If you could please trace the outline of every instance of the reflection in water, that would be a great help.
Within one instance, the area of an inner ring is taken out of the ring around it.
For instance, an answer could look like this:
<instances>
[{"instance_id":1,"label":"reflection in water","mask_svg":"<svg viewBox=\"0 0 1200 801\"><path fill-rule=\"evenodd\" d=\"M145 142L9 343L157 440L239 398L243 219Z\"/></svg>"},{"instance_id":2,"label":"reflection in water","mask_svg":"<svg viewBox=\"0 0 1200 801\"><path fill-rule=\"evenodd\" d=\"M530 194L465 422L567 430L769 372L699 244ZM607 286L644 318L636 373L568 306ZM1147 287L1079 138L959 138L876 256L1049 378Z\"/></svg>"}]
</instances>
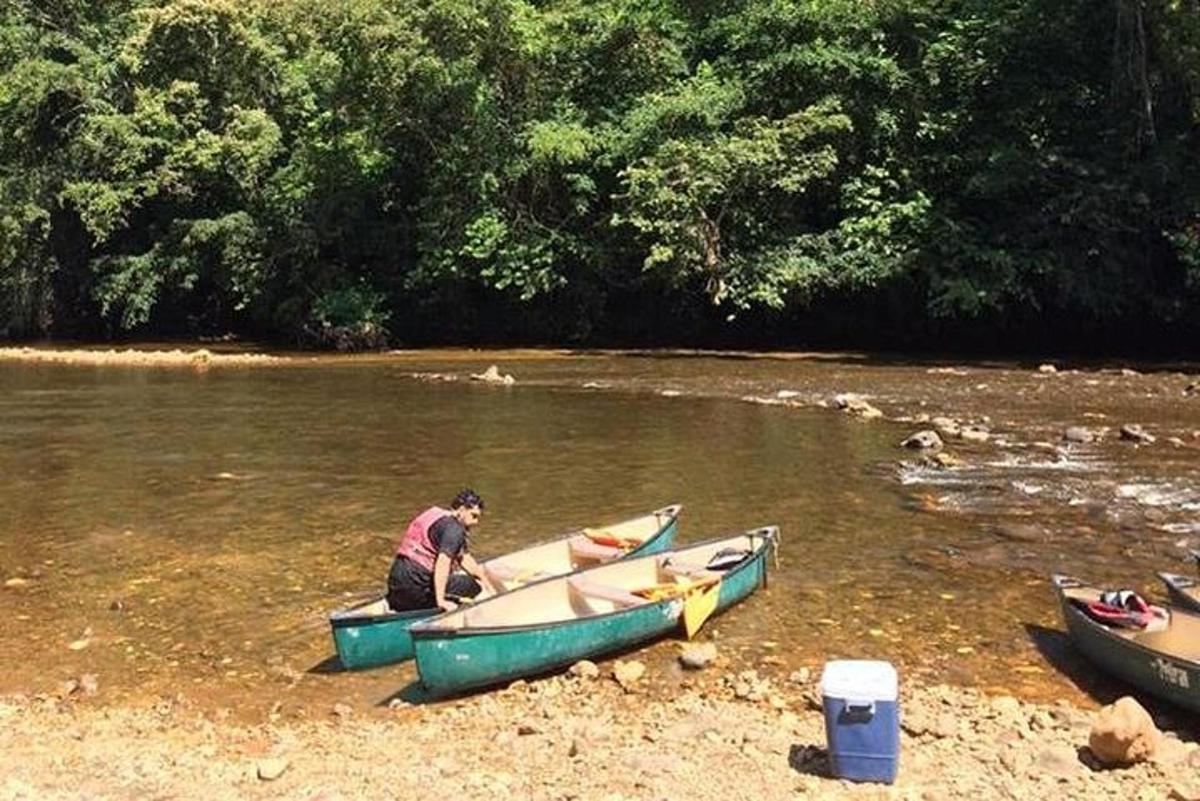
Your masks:
<instances>
[{"instance_id":1,"label":"reflection in water","mask_svg":"<svg viewBox=\"0 0 1200 801\"><path fill-rule=\"evenodd\" d=\"M750 666L767 656L780 672L836 657L878 657L896 660L907 674L999 687L1034 697L1057 697L1072 689L1027 631L1060 624L1045 574L1056 567L1145 587L1154 568L1172 567L1195 524L1196 449L1134 451L1113 442L1065 450L1057 435L1083 407L1119 426L1127 418L1171 428L1182 439L1199 420L1180 414L1169 391L1146 393L1171 381L1148 376L1076 380L1001 368L929 373L923 367L810 361L589 356L506 361L517 388L413 379L414 372L479 372L486 364L470 355L311 361L295 367L206 373L0 365L0 507L0 577L29 580L1 591L7 613L0 620L0 692L49 690L73 675L97 673L106 698L184 693L218 705L327 702L384 699L414 678L410 665L357 674L330 673L326 613L383 587L392 541L414 513L470 484L486 497L488 511L474 545L485 556L575 527L625 517L678 500L686 504L680 538L686 541L775 522L784 530L780 564L767 590L710 625L723 651ZM892 417L945 413L990 422L1001 443L960 445L964 468L924 469L895 447L913 424L865 423L825 409L748 404L737 398L780 392L809 404L840 391L866 392ZM674 645L651 646L641 657L669 664Z\"/></svg>"}]
</instances>

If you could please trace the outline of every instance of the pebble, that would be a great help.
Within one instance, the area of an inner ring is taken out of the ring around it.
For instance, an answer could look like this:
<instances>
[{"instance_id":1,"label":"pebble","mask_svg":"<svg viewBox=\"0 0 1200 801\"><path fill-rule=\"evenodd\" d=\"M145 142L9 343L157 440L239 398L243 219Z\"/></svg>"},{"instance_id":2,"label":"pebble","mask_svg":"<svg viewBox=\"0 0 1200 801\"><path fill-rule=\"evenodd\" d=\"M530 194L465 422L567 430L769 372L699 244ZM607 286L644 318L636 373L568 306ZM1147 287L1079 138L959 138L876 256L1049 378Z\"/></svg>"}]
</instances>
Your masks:
<instances>
[{"instance_id":1,"label":"pebble","mask_svg":"<svg viewBox=\"0 0 1200 801\"><path fill-rule=\"evenodd\" d=\"M627 691L631 691L636 685L638 681L645 673L646 667L642 662L634 660L628 661L623 661L619 660L614 664L612 676L620 686Z\"/></svg>"},{"instance_id":2,"label":"pebble","mask_svg":"<svg viewBox=\"0 0 1200 801\"><path fill-rule=\"evenodd\" d=\"M800 685L807 684L811 677L811 670L807 667L803 667L792 672L788 678L789 682Z\"/></svg>"},{"instance_id":3,"label":"pebble","mask_svg":"<svg viewBox=\"0 0 1200 801\"><path fill-rule=\"evenodd\" d=\"M257 775L260 780L265 781L273 781L279 778L289 767L290 763L286 758L280 757L262 759L257 766Z\"/></svg>"},{"instance_id":4,"label":"pebble","mask_svg":"<svg viewBox=\"0 0 1200 801\"><path fill-rule=\"evenodd\" d=\"M573 664L569 670L570 675L581 678L592 679L599 677L600 673L598 666L595 663L588 660L582 660Z\"/></svg>"},{"instance_id":5,"label":"pebble","mask_svg":"<svg viewBox=\"0 0 1200 801\"><path fill-rule=\"evenodd\" d=\"M688 645L679 655L679 661L685 668L695 670L702 669L708 666L716 659L718 654L717 648L713 643L707 642Z\"/></svg>"},{"instance_id":6,"label":"pebble","mask_svg":"<svg viewBox=\"0 0 1200 801\"><path fill-rule=\"evenodd\" d=\"M1044 775L1060 779L1070 779L1078 775L1083 767L1075 748L1068 745L1052 745L1039 751L1033 762L1030 771L1033 775L1038 776Z\"/></svg>"},{"instance_id":7,"label":"pebble","mask_svg":"<svg viewBox=\"0 0 1200 801\"><path fill-rule=\"evenodd\" d=\"M30 583L27 579L19 577L13 577L5 580L5 587L14 589L26 586Z\"/></svg>"}]
</instances>

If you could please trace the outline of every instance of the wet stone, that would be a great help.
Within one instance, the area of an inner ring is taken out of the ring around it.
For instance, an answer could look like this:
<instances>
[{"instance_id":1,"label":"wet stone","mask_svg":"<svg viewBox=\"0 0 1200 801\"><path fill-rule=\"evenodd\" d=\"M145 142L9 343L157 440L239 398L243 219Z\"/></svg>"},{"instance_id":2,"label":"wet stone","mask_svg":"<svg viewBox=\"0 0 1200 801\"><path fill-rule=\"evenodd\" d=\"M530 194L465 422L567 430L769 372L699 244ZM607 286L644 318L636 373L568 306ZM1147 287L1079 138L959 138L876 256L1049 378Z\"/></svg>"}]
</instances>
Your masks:
<instances>
[{"instance_id":1,"label":"wet stone","mask_svg":"<svg viewBox=\"0 0 1200 801\"><path fill-rule=\"evenodd\" d=\"M930 449L941 448L943 444L941 438L936 431L930 430L922 430L911 435L901 442L902 447L913 449Z\"/></svg>"},{"instance_id":2,"label":"wet stone","mask_svg":"<svg viewBox=\"0 0 1200 801\"><path fill-rule=\"evenodd\" d=\"M1125 441L1129 441L1146 444L1153 444L1157 439L1152 435L1147 433L1140 425L1134 424L1127 424L1120 427L1120 438Z\"/></svg>"}]
</instances>

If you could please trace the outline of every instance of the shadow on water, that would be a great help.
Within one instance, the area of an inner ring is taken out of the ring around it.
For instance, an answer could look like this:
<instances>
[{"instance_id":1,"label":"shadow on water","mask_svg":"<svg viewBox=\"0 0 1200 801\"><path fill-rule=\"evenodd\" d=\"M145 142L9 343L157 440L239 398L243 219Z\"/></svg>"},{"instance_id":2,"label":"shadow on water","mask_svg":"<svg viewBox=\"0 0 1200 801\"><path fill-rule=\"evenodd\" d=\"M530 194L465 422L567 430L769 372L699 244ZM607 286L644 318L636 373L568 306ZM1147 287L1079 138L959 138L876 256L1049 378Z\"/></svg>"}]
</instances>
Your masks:
<instances>
[{"instance_id":1,"label":"shadow on water","mask_svg":"<svg viewBox=\"0 0 1200 801\"><path fill-rule=\"evenodd\" d=\"M674 349L583 349L568 350L569 355L578 357L601 356L637 359L681 360L688 359L708 359L734 361L804 361L831 364L890 367L930 368L965 365L976 371L992 369L1031 371L1048 362L1088 372L1117 371L1135 365L1142 374L1193 372L1197 365L1193 360L1165 358L1073 357L1061 353L1033 354L1011 353L996 355L944 352L838 351L806 351Z\"/></svg>"},{"instance_id":2,"label":"shadow on water","mask_svg":"<svg viewBox=\"0 0 1200 801\"><path fill-rule=\"evenodd\" d=\"M1024 627L1031 642L1052 667L1069 680L1081 691L1102 704L1109 704L1123 695L1131 694L1132 687L1103 673L1076 649L1065 632L1037 624L1025 623Z\"/></svg>"},{"instance_id":3,"label":"shadow on water","mask_svg":"<svg viewBox=\"0 0 1200 801\"><path fill-rule=\"evenodd\" d=\"M1044 658L1062 675L1072 682L1077 688L1102 705L1107 705L1124 696L1133 696L1145 707L1159 727L1178 732L1193 741L1200 735L1200 721L1196 721L1189 712L1146 693L1126 682L1105 673L1076 649L1065 632L1036 624L1025 623L1024 627L1031 641Z\"/></svg>"}]
</instances>

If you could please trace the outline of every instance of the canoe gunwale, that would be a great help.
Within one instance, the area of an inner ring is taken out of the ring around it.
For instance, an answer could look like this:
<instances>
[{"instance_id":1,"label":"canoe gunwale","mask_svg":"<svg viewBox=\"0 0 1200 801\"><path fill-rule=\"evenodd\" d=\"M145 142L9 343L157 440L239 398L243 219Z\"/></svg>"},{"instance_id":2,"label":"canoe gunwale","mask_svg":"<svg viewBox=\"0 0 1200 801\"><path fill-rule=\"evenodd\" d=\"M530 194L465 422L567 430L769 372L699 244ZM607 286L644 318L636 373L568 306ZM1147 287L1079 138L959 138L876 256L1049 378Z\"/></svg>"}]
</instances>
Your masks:
<instances>
[{"instance_id":1,"label":"canoe gunwale","mask_svg":"<svg viewBox=\"0 0 1200 801\"><path fill-rule=\"evenodd\" d=\"M574 625L583 621L599 621L637 611L667 606L678 599L666 598L658 601L652 601L633 607L617 608L607 612L568 619L512 625L488 625L442 629L435 626L436 618L430 618L410 628L410 635L415 639L429 640L488 635L498 635L554 629ZM736 534L726 535L695 543L687 547L696 547L739 536L762 537L762 543L742 562L722 574L722 581L738 574L765 559L767 548L772 547L776 536L764 532L778 531L776 526L767 526ZM570 574L552 577L525 585L529 587L549 581L564 580L585 570Z\"/></svg>"},{"instance_id":2,"label":"canoe gunwale","mask_svg":"<svg viewBox=\"0 0 1200 801\"><path fill-rule=\"evenodd\" d=\"M329 613L328 619L332 628L337 629L362 627L382 623L427 619L443 613L436 607L414 610L393 611L372 615L355 615L355 611L387 599L385 595L381 594L372 599ZM674 503L630 519L653 516L662 521L658 529L638 546L617 559L629 558L637 555L659 541L677 523L683 508L682 504ZM583 529L575 529L564 534L528 545L518 550L524 551L555 543L580 533ZM547 577L538 581L552 580L575 572ZM505 558L506 554L500 554L482 562Z\"/></svg>"},{"instance_id":3,"label":"canoe gunwale","mask_svg":"<svg viewBox=\"0 0 1200 801\"><path fill-rule=\"evenodd\" d=\"M1200 587L1200 580L1188 576L1167 572L1158 572L1157 575L1167 589L1170 601L1186 611L1200 612L1200 598L1195 597L1193 593Z\"/></svg>"},{"instance_id":4,"label":"canoe gunwale","mask_svg":"<svg viewBox=\"0 0 1200 801\"><path fill-rule=\"evenodd\" d=\"M353 614L355 610L385 600L386 596L381 595L369 601L331 613L329 617L329 622L334 629L367 626L379 623L394 622L409 619L424 619L439 611L435 608L430 608L414 610L394 611L373 615L357 615Z\"/></svg>"},{"instance_id":5,"label":"canoe gunwale","mask_svg":"<svg viewBox=\"0 0 1200 801\"><path fill-rule=\"evenodd\" d=\"M1200 585L1200 581L1191 577L1168 572L1159 572L1156 574L1169 588L1176 589L1191 589Z\"/></svg>"}]
</instances>

